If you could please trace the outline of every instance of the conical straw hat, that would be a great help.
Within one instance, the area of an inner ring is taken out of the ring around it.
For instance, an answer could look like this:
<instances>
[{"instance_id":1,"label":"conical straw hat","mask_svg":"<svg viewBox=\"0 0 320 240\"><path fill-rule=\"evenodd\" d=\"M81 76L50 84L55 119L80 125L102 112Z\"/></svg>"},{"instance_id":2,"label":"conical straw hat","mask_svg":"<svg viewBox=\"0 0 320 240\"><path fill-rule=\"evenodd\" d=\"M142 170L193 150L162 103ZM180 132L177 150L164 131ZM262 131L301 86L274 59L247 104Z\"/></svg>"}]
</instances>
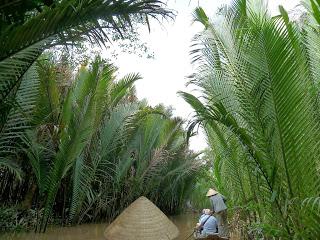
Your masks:
<instances>
[{"instance_id":1,"label":"conical straw hat","mask_svg":"<svg viewBox=\"0 0 320 240\"><path fill-rule=\"evenodd\" d=\"M209 189L206 195L208 197L215 195L218 193L217 191L213 189Z\"/></svg>"},{"instance_id":2,"label":"conical straw hat","mask_svg":"<svg viewBox=\"0 0 320 240\"><path fill-rule=\"evenodd\" d=\"M175 225L171 222L161 210L145 197L140 197L135 201L118 216L105 230L104 235L107 240L170 240L178 237L179 231Z\"/></svg>"}]
</instances>

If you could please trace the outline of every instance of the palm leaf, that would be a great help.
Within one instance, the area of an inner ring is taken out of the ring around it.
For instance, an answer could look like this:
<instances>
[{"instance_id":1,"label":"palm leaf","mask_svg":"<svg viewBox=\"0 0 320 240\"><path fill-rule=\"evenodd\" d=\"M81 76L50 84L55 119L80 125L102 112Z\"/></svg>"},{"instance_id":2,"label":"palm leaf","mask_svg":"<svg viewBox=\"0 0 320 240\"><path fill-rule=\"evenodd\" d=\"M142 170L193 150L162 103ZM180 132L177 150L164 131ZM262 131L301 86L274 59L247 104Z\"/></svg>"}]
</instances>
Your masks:
<instances>
[{"instance_id":1,"label":"palm leaf","mask_svg":"<svg viewBox=\"0 0 320 240\"><path fill-rule=\"evenodd\" d=\"M8 155L14 154L17 149L17 144L18 140L25 130L31 127L32 118L32 114L34 110L36 103L39 85L39 80L37 72L35 66L34 66L24 74L23 79L28 79L28 81L24 81L18 86L16 91L17 95L15 99L14 107L11 107L7 116L6 115L5 123L1 126L0 131L0 150L1 154Z\"/></svg>"},{"instance_id":2,"label":"palm leaf","mask_svg":"<svg viewBox=\"0 0 320 240\"><path fill-rule=\"evenodd\" d=\"M298 221L296 213L301 212L300 205L304 198L317 196L319 192L319 174L318 170L319 142L319 134L317 99L314 93L316 87L315 80L311 77L318 73L313 69L309 69L310 65L305 49L303 39L298 27L294 23L290 22L287 13L281 8L281 18L272 19L266 13L264 7L254 8L244 1L237 1L220 24L204 23L206 30L195 38L196 42L194 52L195 60L199 67L191 82L195 84L201 88L205 105L195 97L186 93L181 94L184 98L196 111L196 118L192 125L193 128L200 121L209 132L213 131L209 138L223 139L223 132L229 131L236 136L239 142L239 154L244 154L246 161L236 162L249 172L237 173L234 155L223 156L223 150L219 155L220 166L225 165L234 170L218 173L231 180L223 186L233 191L239 184L239 174L248 175L241 180L251 187L254 197L258 203L256 210L264 221L276 228L286 237L303 234L314 238L317 232L314 226L317 214L306 214L310 207ZM210 140L217 151L225 146L219 141ZM299 227L310 220L310 227L307 231ZM269 212L263 216L260 207L262 203L265 207L264 211ZM279 219L279 225L271 220L270 215ZM245 187L246 195L251 195L251 190ZM235 141L234 136L228 141ZM249 175L256 175L255 180Z\"/></svg>"},{"instance_id":3,"label":"palm leaf","mask_svg":"<svg viewBox=\"0 0 320 240\"><path fill-rule=\"evenodd\" d=\"M20 166L11 159L0 158L0 170L1 168L6 170L13 174L20 182L22 179L23 173Z\"/></svg>"},{"instance_id":4,"label":"palm leaf","mask_svg":"<svg viewBox=\"0 0 320 240\"><path fill-rule=\"evenodd\" d=\"M133 85L137 80L141 79L141 76L138 74L129 74L125 76L116 83L114 85L112 89L111 90L111 106L116 106L123 97L128 94L128 93L131 89Z\"/></svg>"},{"instance_id":5,"label":"palm leaf","mask_svg":"<svg viewBox=\"0 0 320 240\"><path fill-rule=\"evenodd\" d=\"M29 79L26 77L24 77L25 74L35 61L42 52L45 46L45 42L39 42L39 43L32 45L15 55L2 60L0 63L0 105L2 109L7 108L7 114L8 114L13 106L15 101L15 97L20 86L22 81ZM5 114L3 114L0 120L0 128L2 128L6 121L7 115ZM25 84L32 84L32 78L30 83Z\"/></svg>"},{"instance_id":6,"label":"palm leaf","mask_svg":"<svg viewBox=\"0 0 320 240\"><path fill-rule=\"evenodd\" d=\"M170 12L162 7L162 3L156 0L130 1L126 0L116 1L104 1L100 0L90 1L69 1L65 0L58 3L53 7L44 8L42 12L27 21L23 24L9 27L1 33L0 40L0 49L2 50L0 54L0 106L6 106L9 110L2 110L5 119L11 107L11 103L15 96L23 75L45 49L55 44L60 44L64 42L79 40L79 36L87 35L89 39L103 43L109 37L105 30L110 29L117 31L121 34L124 33L135 17L144 17L148 15L155 18L159 16L170 16ZM4 123L3 121L0 125L1 129Z\"/></svg>"}]
</instances>

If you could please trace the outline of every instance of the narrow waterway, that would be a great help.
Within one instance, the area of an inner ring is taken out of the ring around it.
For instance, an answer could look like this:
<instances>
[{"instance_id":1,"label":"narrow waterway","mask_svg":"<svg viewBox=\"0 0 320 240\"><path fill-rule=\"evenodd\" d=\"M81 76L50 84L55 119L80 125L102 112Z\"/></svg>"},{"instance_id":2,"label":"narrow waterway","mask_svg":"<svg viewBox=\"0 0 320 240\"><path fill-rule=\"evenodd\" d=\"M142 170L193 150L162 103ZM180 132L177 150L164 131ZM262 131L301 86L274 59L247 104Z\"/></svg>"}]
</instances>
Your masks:
<instances>
[{"instance_id":1,"label":"narrow waterway","mask_svg":"<svg viewBox=\"0 0 320 240\"><path fill-rule=\"evenodd\" d=\"M104 240L103 233L106 227L106 224L84 224L79 226L69 227L53 227L48 229L46 233L37 234L33 233L12 233L8 234L0 235L0 240ZM176 225L179 229L180 233L179 237L175 240L184 240L189 237L193 230L194 225L197 221L198 215L194 214L182 214L184 215L172 216L170 218Z\"/></svg>"}]
</instances>

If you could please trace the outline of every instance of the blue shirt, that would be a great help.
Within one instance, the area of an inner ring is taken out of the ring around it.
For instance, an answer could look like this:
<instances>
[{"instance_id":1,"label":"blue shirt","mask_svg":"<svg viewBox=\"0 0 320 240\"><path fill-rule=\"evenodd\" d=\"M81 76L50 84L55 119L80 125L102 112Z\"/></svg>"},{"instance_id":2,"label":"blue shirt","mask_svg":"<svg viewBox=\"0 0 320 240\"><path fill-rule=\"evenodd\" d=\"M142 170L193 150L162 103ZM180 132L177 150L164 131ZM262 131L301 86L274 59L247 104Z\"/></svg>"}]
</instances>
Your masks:
<instances>
[{"instance_id":1,"label":"blue shirt","mask_svg":"<svg viewBox=\"0 0 320 240\"><path fill-rule=\"evenodd\" d=\"M209 215L203 214L202 214L199 219L199 223L201 223L201 220L205 217Z\"/></svg>"},{"instance_id":2,"label":"blue shirt","mask_svg":"<svg viewBox=\"0 0 320 240\"><path fill-rule=\"evenodd\" d=\"M202 233L211 234L213 234L217 232L217 221L215 217L214 216L206 215L203 217L201 217L200 222L201 225L203 225L203 228ZM203 224L204 222L204 226Z\"/></svg>"}]
</instances>

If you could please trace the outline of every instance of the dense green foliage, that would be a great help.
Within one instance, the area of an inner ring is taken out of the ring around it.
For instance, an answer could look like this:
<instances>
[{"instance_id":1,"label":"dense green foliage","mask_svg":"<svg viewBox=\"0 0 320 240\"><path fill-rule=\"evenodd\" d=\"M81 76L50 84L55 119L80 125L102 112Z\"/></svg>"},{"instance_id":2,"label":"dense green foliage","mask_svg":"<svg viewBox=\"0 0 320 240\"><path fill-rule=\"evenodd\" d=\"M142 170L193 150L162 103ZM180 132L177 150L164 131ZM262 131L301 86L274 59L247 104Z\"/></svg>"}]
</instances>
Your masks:
<instances>
[{"instance_id":1,"label":"dense green foliage","mask_svg":"<svg viewBox=\"0 0 320 240\"><path fill-rule=\"evenodd\" d=\"M111 39L114 32L118 33L122 36L129 32L133 22L140 21L148 23L148 17L158 18L162 16L166 17L172 14L163 8L163 4L157 0L136 0L132 1L124 0L117 1L89 0L82 1L72 0L64 0L62 1L30 1L30 5L26 5L24 0L21 5L26 7L16 6L21 1L3 1L0 6L1 11L0 32L0 74L1 79L0 88L0 104L1 108L0 129L2 129L8 115L15 102L15 97L24 76L28 70L44 50L56 45L63 44L69 46L84 40L103 44ZM11 11L11 9L16 9L20 9L16 11Z\"/></svg>"},{"instance_id":2,"label":"dense green foliage","mask_svg":"<svg viewBox=\"0 0 320 240\"><path fill-rule=\"evenodd\" d=\"M170 110L161 105L153 107L135 97L134 83L141 77L137 74L129 74L120 79L116 78L117 68L98 57L76 68L79 62L63 58L57 60L57 54L51 53L59 46L76 46L89 42L104 45L111 40L128 36L137 22L149 25L149 18L171 18L172 14L159 0L33 0L29 1L2 1L0 5L0 230L17 230L34 228L38 231L45 231L49 223L66 224L111 220L140 195L146 196L167 213L176 213L186 200L196 208L208 207L208 202L205 193L212 185L227 197L234 225L247 239L317 239L320 235L320 134L319 85L320 35L320 0L306 1L301 17L293 21L281 6L279 16L273 17L268 14L266 1L237 0L229 7L221 8L220 15L215 22L210 20L202 8L197 8L194 13L194 20L203 24L204 30L195 36L192 54L196 70L190 81L200 92L201 97L181 91L182 96L196 112L187 134L183 128L183 120L172 116ZM188 149L187 138L199 123L205 130L209 146L202 159Z\"/></svg>"},{"instance_id":3,"label":"dense green foliage","mask_svg":"<svg viewBox=\"0 0 320 240\"><path fill-rule=\"evenodd\" d=\"M252 238L301 239L318 239L320 235L319 221L320 217L320 176L319 95L319 49L320 37L318 24L313 17L319 20L320 1L312 1L310 14L306 14L296 22L290 21L287 12L280 7L281 16L271 18L263 4L257 5L256 1L239 0L226 9L221 21L211 22L201 7L195 10L195 20L204 24L205 30L195 37L195 42L192 54L198 70L192 77L191 82L201 89L202 100L188 93L181 93L184 99L192 106L196 113L191 129L200 122L204 128L214 157L214 172L216 188L227 196L236 213L233 217L239 217L239 224Z\"/></svg>"},{"instance_id":4,"label":"dense green foliage","mask_svg":"<svg viewBox=\"0 0 320 240\"><path fill-rule=\"evenodd\" d=\"M172 117L170 111L161 106L154 108L148 107L147 103L138 101L135 97L133 83L141 77L137 74L130 74L117 81L115 77L116 68L97 57L90 65L83 64L79 70L69 67L77 65L63 58L57 61L44 51L58 45L74 46L85 41L104 45L111 40L128 36L137 22L149 25L149 17L157 19L171 17L172 13L166 9L160 0L121 0L117 1L85 0L40 1L3 1L0 6L0 175L1 223L1 230L28 228L31 224L39 231L45 231L49 222L58 221L62 224L104 220L111 220L140 195L146 195L160 207L170 213L176 212L184 200L191 182L199 166L195 160L197 156L189 151L182 125L184 121Z\"/></svg>"},{"instance_id":5,"label":"dense green foliage","mask_svg":"<svg viewBox=\"0 0 320 240\"><path fill-rule=\"evenodd\" d=\"M134 92L133 83L141 77L136 74L131 74L115 81L116 68L98 58L89 66L82 66L74 78L68 69L66 63L57 64L47 59L42 58L28 72L33 71L32 85L18 89L17 98L23 100L19 106L25 108L8 118L6 132L10 133L10 142L5 141L7 134L1 135L3 149L12 149L8 152L1 152L10 164L12 160L19 157L13 170L19 178L23 175L21 182L13 181L11 172L2 170L3 177L0 182L1 190L1 202L9 204L15 202L23 209L34 208L37 212L37 219L34 223L41 229L45 229L51 216L60 220L62 224L104 220L111 220L133 201L141 195L147 196L167 213L175 213L183 203L199 166L195 160L197 156L189 151L181 119L171 117L171 113L163 107L150 108L143 102L137 101ZM23 131L17 126L24 123Z\"/></svg>"}]
</instances>

